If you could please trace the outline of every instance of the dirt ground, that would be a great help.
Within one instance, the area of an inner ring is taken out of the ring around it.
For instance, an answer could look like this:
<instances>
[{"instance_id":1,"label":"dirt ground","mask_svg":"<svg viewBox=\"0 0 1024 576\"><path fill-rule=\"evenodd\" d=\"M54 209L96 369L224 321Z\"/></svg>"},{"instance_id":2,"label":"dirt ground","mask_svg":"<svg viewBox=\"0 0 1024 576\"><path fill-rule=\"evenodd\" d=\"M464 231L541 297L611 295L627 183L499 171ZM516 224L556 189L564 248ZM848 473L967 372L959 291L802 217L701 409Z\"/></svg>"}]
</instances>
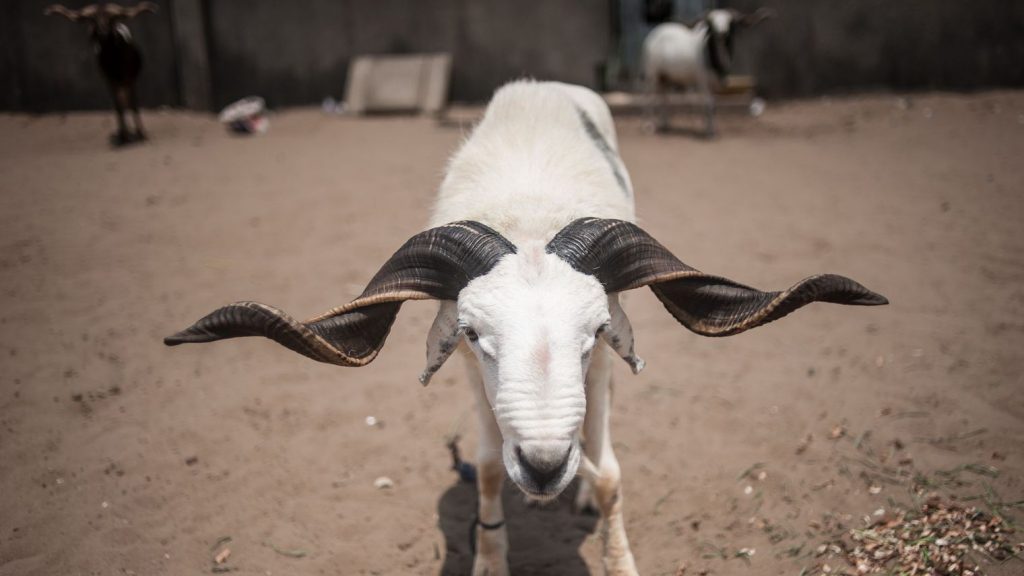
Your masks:
<instances>
[{"instance_id":1,"label":"dirt ground","mask_svg":"<svg viewBox=\"0 0 1024 576\"><path fill-rule=\"evenodd\" d=\"M211 117L175 112L145 114L152 141L120 152L107 149L108 114L0 118L0 575L172 575L212 573L216 553L232 550L222 568L241 574L460 574L469 568L467 533L475 492L451 472L444 437L461 430L464 454L473 455L472 401L458 362L450 362L427 389L417 385L433 304L407 303L380 358L362 370L316 364L268 341L250 339L169 349L160 340L224 302L262 300L304 318L352 299L389 254L423 226L446 160L467 131L427 119L326 117L312 108L276 114L268 135L232 138ZM646 289L626 301L648 369L636 377L620 365L612 434L622 467L628 535L643 574L798 574L843 565L817 549L843 530L915 502L930 490L1024 523L1024 143L1024 91L973 95L880 96L771 105L762 118L725 117L717 140L647 135L637 118L620 121L621 152L635 182L641 224L689 265L763 288L780 289L813 272L841 272L890 297L891 306L871 309L816 305L774 324L729 339L704 339L678 326ZM528 508L510 487L506 492L513 572L520 574L597 574L600 566L596 519L570 513L568 495L547 509ZM1024 562L983 565L990 574L1022 574ZM391 490L373 487L380 475L395 481Z\"/></svg>"}]
</instances>

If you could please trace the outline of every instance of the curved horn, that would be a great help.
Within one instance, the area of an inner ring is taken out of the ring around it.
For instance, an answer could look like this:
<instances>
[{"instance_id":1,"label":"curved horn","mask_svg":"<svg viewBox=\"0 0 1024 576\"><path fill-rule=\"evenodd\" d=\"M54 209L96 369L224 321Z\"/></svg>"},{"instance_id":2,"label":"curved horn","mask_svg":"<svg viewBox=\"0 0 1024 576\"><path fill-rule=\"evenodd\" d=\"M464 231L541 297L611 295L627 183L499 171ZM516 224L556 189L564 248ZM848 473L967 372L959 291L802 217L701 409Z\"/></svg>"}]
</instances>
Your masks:
<instances>
[{"instance_id":1,"label":"curved horn","mask_svg":"<svg viewBox=\"0 0 1024 576\"><path fill-rule=\"evenodd\" d=\"M751 13L745 15L737 11L735 13L736 19L738 23L744 26L751 27L756 25L765 20L777 17L777 12L773 9L766 7L762 7Z\"/></svg>"},{"instance_id":2,"label":"curved horn","mask_svg":"<svg viewBox=\"0 0 1024 576\"><path fill-rule=\"evenodd\" d=\"M148 12L157 13L158 7L155 3L148 1L144 1L130 7L126 7L112 3L108 3L103 6L104 10L112 17L117 17L129 19L133 18L144 12Z\"/></svg>"},{"instance_id":3,"label":"curved horn","mask_svg":"<svg viewBox=\"0 0 1024 576\"><path fill-rule=\"evenodd\" d=\"M488 272L503 256L515 252L515 246L491 228L477 222L466 221L453 223L425 231L412 237L378 271L361 295L350 303L303 322L298 321L276 308L255 302L238 302L214 311L187 329L165 339L164 343L170 346L186 343L198 343L245 336L264 336L314 360L345 366L362 366L372 361L380 350L404 301L428 299L455 300L462 289L472 279Z\"/></svg>"},{"instance_id":4,"label":"curved horn","mask_svg":"<svg viewBox=\"0 0 1024 576\"><path fill-rule=\"evenodd\" d=\"M812 276L783 291L763 292L722 277L707 275L683 263L647 233L634 224L619 220L584 218L573 222L561 230L547 246L547 251L560 257L578 271L594 275L609 293L649 286L670 313L688 329L706 336L726 336L736 334L781 318L799 308L816 301L850 305L881 305L889 303L886 298L845 277L831 274Z\"/></svg>"},{"instance_id":5,"label":"curved horn","mask_svg":"<svg viewBox=\"0 0 1024 576\"><path fill-rule=\"evenodd\" d=\"M60 4L54 4L49 6L45 9L43 14L46 16L57 14L63 16L72 21L78 21L82 16L81 11L72 10Z\"/></svg>"}]
</instances>

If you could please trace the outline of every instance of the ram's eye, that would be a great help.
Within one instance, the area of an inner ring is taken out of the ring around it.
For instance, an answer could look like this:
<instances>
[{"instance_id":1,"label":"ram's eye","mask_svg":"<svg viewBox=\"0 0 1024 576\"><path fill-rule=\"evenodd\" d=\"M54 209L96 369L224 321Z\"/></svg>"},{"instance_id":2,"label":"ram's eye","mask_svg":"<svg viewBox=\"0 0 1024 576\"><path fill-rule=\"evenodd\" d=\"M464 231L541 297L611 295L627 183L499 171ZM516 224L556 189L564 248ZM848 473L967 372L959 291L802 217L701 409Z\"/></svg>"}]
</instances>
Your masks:
<instances>
[{"instance_id":1,"label":"ram's eye","mask_svg":"<svg viewBox=\"0 0 1024 576\"><path fill-rule=\"evenodd\" d=\"M467 327L464 331L464 334L467 339L472 342L476 342L479 338L479 336L475 330Z\"/></svg>"},{"instance_id":2,"label":"ram's eye","mask_svg":"<svg viewBox=\"0 0 1024 576\"><path fill-rule=\"evenodd\" d=\"M595 332L595 338L597 338L598 337L608 329L608 323L600 325Z\"/></svg>"}]
</instances>

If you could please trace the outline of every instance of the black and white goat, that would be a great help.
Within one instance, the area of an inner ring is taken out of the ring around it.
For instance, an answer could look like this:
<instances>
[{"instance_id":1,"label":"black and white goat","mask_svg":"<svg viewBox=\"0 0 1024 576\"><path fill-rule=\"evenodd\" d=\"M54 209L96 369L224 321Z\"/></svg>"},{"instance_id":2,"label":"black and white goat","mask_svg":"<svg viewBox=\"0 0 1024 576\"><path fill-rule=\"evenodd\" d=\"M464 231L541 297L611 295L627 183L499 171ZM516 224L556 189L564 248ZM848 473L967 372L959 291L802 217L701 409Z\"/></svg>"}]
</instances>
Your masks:
<instances>
[{"instance_id":1,"label":"black and white goat","mask_svg":"<svg viewBox=\"0 0 1024 576\"><path fill-rule=\"evenodd\" d=\"M45 15L61 15L74 22L82 22L88 25L90 38L101 72L110 89L117 117L118 131L110 137L114 146L145 140L138 104L136 82L142 66L142 57L125 22L145 12L156 12L157 6L151 2L142 2L134 6L126 7L112 3L89 5L79 10L73 10L58 4L49 6L45 11ZM134 132L128 131L125 119L125 110L131 108L134 120Z\"/></svg>"},{"instance_id":2,"label":"black and white goat","mask_svg":"<svg viewBox=\"0 0 1024 576\"><path fill-rule=\"evenodd\" d=\"M748 16L732 9L718 9L709 11L697 21L689 25L676 22L667 22L654 27L645 39L643 46L643 69L650 99L649 106L659 108L656 127L659 131L669 129L668 93L672 88L695 89L703 101L706 121L705 130L708 137L715 135L715 100L713 90L725 81L732 67L735 38L740 31L773 16L775 11L762 7Z\"/></svg>"},{"instance_id":3,"label":"black and white goat","mask_svg":"<svg viewBox=\"0 0 1024 576\"><path fill-rule=\"evenodd\" d=\"M541 501L556 498L579 472L583 477L576 503L579 509L595 507L602 515L603 564L608 575L634 576L637 570L625 531L619 469L609 431L614 357L622 357L636 374L644 365L634 352L632 328L619 302L620 292L648 286L678 323L703 336L728 336L771 322L815 301L852 305L885 305L885 298L840 275L814 275L781 292L765 292L690 268L635 223L632 181L620 158L611 113L599 95L579 86L521 81L500 88L489 105L483 119L449 164L428 229L413 236L382 266L358 299L301 323L273 306L244 301L218 309L165 341L168 346L246 336L265 336L311 359L343 366L365 366L378 355L403 303L410 300L438 300L441 305L427 337L427 367L419 379L424 385L456 349L461 349L478 402L478 519L473 527L476 546L474 575L506 576L508 543L500 491L506 475L526 494Z\"/></svg>"}]
</instances>

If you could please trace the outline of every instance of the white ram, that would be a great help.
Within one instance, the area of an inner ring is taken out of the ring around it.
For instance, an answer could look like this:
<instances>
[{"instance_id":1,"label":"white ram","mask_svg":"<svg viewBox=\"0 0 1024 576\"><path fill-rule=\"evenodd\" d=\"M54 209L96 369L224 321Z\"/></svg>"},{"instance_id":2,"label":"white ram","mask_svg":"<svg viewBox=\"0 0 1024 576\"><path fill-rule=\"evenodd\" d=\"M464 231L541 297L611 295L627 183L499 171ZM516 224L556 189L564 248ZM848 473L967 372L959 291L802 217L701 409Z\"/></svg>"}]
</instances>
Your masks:
<instances>
[{"instance_id":1,"label":"white ram","mask_svg":"<svg viewBox=\"0 0 1024 576\"><path fill-rule=\"evenodd\" d=\"M648 285L679 323L700 334L714 336L734 334L778 318L812 301L865 305L884 304L885 299L849 279L832 275L813 276L782 292L763 292L687 267L634 223L634 199L629 177L619 157L611 115L599 96L586 89L562 84L522 81L503 86L495 95L478 127L449 164L429 229L413 237L392 256L355 301L302 323L263 303L242 302L219 309L164 342L170 345L252 335L266 336L313 359L345 366L364 366L377 355L404 300L440 299L440 308L428 335L427 366L420 379L423 384L458 347L464 350L479 407L478 512L474 574L507 575L507 536L499 491L507 474L526 495L542 500L557 497L580 470L584 477L576 506L596 506L602 515L603 559L608 574L637 573L624 529L619 470L608 429L614 355L624 358L636 373L644 366L634 353L631 326L617 300L621 291Z\"/></svg>"}]
</instances>

